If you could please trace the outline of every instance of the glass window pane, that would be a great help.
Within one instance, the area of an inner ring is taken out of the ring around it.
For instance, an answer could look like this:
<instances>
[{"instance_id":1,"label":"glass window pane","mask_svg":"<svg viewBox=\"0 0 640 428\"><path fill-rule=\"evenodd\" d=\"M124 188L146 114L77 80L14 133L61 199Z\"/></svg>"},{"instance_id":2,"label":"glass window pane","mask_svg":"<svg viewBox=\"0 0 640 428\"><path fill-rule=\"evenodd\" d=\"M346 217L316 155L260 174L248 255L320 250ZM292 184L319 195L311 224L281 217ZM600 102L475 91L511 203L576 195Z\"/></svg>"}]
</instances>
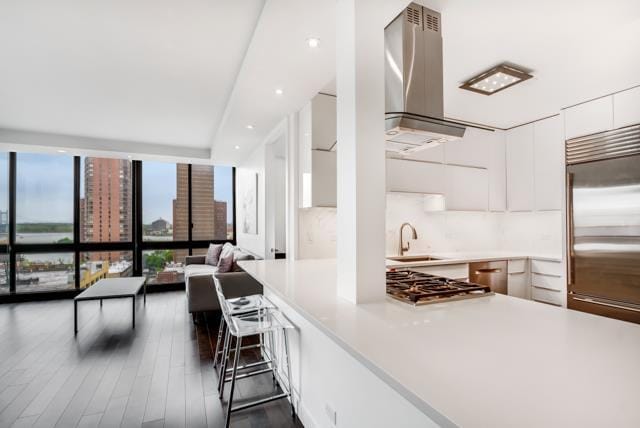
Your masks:
<instances>
[{"instance_id":1,"label":"glass window pane","mask_svg":"<svg viewBox=\"0 0 640 428\"><path fill-rule=\"evenodd\" d=\"M151 250L143 252L143 274L147 279L147 285L157 284L176 283L184 281L184 266L185 258L188 254L188 250L184 249L174 250Z\"/></svg>"},{"instance_id":2,"label":"glass window pane","mask_svg":"<svg viewBox=\"0 0 640 428\"><path fill-rule=\"evenodd\" d=\"M80 239L84 242L127 242L132 240L132 184L131 161L119 159L84 157L81 160L80 185Z\"/></svg>"},{"instance_id":3,"label":"glass window pane","mask_svg":"<svg viewBox=\"0 0 640 428\"><path fill-rule=\"evenodd\" d=\"M133 253L129 251L113 251L111 252L89 252L81 253L80 278L80 288L85 288L91 286L101 279L107 278L130 277L133 273Z\"/></svg>"},{"instance_id":4,"label":"glass window pane","mask_svg":"<svg viewBox=\"0 0 640 428\"><path fill-rule=\"evenodd\" d=\"M9 256L5 253L0 253L0 294L4 294L9 293Z\"/></svg>"},{"instance_id":5,"label":"glass window pane","mask_svg":"<svg viewBox=\"0 0 640 428\"><path fill-rule=\"evenodd\" d=\"M201 165L192 165L192 216L193 226L192 239L197 240L219 240L232 239L233 226L228 224L232 218L233 195L232 168L228 167Z\"/></svg>"},{"instance_id":6,"label":"glass window pane","mask_svg":"<svg viewBox=\"0 0 640 428\"><path fill-rule=\"evenodd\" d=\"M72 289L75 287L74 280L75 270L73 253L42 253L38 254L18 254L16 264L16 288L17 292L33 292L53 290Z\"/></svg>"},{"instance_id":7,"label":"glass window pane","mask_svg":"<svg viewBox=\"0 0 640 428\"><path fill-rule=\"evenodd\" d=\"M17 157L16 224L16 242L21 243L60 243L73 242L73 160L71 156L43 154L30 154L18 153Z\"/></svg>"},{"instance_id":8,"label":"glass window pane","mask_svg":"<svg viewBox=\"0 0 640 428\"><path fill-rule=\"evenodd\" d=\"M6 244L8 240L8 203L9 197L8 193L9 179L9 155L5 152L0 152L0 244Z\"/></svg>"},{"instance_id":9,"label":"glass window pane","mask_svg":"<svg viewBox=\"0 0 640 428\"><path fill-rule=\"evenodd\" d=\"M220 223L224 222L226 226L224 236L221 231L216 233L215 239L219 240L226 239L230 240L234 239L233 231L234 227L234 218L233 214L234 198L233 167L223 166L214 166L214 179L215 184L214 188L215 196L215 200L223 203L225 209L219 208L216 217ZM215 228L217 231L222 229ZM224 215L224 220L221 219Z\"/></svg>"},{"instance_id":10,"label":"glass window pane","mask_svg":"<svg viewBox=\"0 0 640 428\"><path fill-rule=\"evenodd\" d=\"M148 241L188 241L188 164L175 164L156 162L144 162L142 168L142 178L143 240Z\"/></svg>"}]
</instances>

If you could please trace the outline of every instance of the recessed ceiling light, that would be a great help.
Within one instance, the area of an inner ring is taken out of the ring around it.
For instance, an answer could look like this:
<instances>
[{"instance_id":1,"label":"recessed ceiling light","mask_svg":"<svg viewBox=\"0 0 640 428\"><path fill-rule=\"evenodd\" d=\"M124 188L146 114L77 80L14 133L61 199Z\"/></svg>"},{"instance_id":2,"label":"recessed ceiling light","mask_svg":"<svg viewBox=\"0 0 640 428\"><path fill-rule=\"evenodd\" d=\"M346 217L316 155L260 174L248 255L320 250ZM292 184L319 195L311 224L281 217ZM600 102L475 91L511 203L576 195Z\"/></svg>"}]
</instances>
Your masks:
<instances>
[{"instance_id":1,"label":"recessed ceiling light","mask_svg":"<svg viewBox=\"0 0 640 428\"><path fill-rule=\"evenodd\" d=\"M277 88L276 90L275 88L275 94L278 95L283 95L284 92L283 91L281 88Z\"/></svg>"},{"instance_id":2,"label":"recessed ceiling light","mask_svg":"<svg viewBox=\"0 0 640 428\"><path fill-rule=\"evenodd\" d=\"M56 151L59 153L66 153L66 150L60 149Z\"/></svg>"},{"instance_id":3,"label":"recessed ceiling light","mask_svg":"<svg viewBox=\"0 0 640 428\"><path fill-rule=\"evenodd\" d=\"M314 48L318 47L320 42L320 39L315 37L311 37L307 39L307 43L309 47Z\"/></svg>"},{"instance_id":4,"label":"recessed ceiling light","mask_svg":"<svg viewBox=\"0 0 640 428\"><path fill-rule=\"evenodd\" d=\"M240 147L239 145L235 145L235 149L237 150L241 148Z\"/></svg>"},{"instance_id":5,"label":"recessed ceiling light","mask_svg":"<svg viewBox=\"0 0 640 428\"><path fill-rule=\"evenodd\" d=\"M529 79L534 77L525 71L506 64L501 64L490 69L470 79L461 85L460 88L486 95L490 95L508 88Z\"/></svg>"},{"instance_id":6,"label":"recessed ceiling light","mask_svg":"<svg viewBox=\"0 0 640 428\"><path fill-rule=\"evenodd\" d=\"M247 127L246 128L250 130L253 130L254 128L254 126L250 124L245 126Z\"/></svg>"}]
</instances>

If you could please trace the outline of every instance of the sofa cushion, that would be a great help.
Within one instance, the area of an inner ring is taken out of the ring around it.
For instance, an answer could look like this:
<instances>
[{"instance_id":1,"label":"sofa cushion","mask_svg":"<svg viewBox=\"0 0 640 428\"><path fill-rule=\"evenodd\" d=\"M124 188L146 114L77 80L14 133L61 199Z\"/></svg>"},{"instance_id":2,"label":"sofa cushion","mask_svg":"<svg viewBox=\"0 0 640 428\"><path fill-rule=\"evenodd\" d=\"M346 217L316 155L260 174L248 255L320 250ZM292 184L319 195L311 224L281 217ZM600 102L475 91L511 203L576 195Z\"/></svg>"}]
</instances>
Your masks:
<instances>
[{"instance_id":1,"label":"sofa cushion","mask_svg":"<svg viewBox=\"0 0 640 428\"><path fill-rule=\"evenodd\" d=\"M234 252L236 248L233 244L232 244L228 242L223 245L219 258L226 257Z\"/></svg>"},{"instance_id":2,"label":"sofa cushion","mask_svg":"<svg viewBox=\"0 0 640 428\"><path fill-rule=\"evenodd\" d=\"M220 257L219 262L217 267L218 271L218 273L224 273L231 272L233 268L234 260L234 253L232 252L228 254Z\"/></svg>"},{"instance_id":3,"label":"sofa cushion","mask_svg":"<svg viewBox=\"0 0 640 428\"><path fill-rule=\"evenodd\" d=\"M192 264L185 266L184 273L185 277L185 281L188 281L189 277L197 275L211 275L215 274L218 270L217 266L213 266L206 264Z\"/></svg>"},{"instance_id":4,"label":"sofa cushion","mask_svg":"<svg viewBox=\"0 0 640 428\"><path fill-rule=\"evenodd\" d=\"M223 246L222 244L210 244L205 257L205 263L212 266L217 266L221 252L222 252Z\"/></svg>"}]
</instances>

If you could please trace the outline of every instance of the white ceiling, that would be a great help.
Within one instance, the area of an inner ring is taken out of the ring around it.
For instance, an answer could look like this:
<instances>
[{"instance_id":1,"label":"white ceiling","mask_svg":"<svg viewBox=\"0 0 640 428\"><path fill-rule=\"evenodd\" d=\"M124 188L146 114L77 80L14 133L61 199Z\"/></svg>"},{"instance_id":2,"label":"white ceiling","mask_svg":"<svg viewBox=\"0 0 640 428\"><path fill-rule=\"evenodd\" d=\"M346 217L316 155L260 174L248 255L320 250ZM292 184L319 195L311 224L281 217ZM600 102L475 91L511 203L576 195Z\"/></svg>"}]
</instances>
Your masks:
<instances>
[{"instance_id":1,"label":"white ceiling","mask_svg":"<svg viewBox=\"0 0 640 428\"><path fill-rule=\"evenodd\" d=\"M0 0L0 127L194 148L208 148L221 119L264 2L260 0L225 1L193 0L178 2L171 0L56 0Z\"/></svg>"},{"instance_id":2,"label":"white ceiling","mask_svg":"<svg viewBox=\"0 0 640 428\"><path fill-rule=\"evenodd\" d=\"M486 0L479 2L449 0L442 2L440 8L443 17L444 81L444 98L445 114L450 117L506 128L514 126L557 113L560 108L640 84L640 2L636 0L535 0ZM469 78L505 60L532 70L534 78L492 96L487 96L458 89L459 85Z\"/></svg>"},{"instance_id":3,"label":"white ceiling","mask_svg":"<svg viewBox=\"0 0 640 428\"><path fill-rule=\"evenodd\" d=\"M246 157L256 145L263 141L277 124L289 113L297 111L321 89L335 74L335 1L319 0L268 0L265 6L237 80L221 126L213 142L212 158L215 162L228 163L237 163ZM320 38L319 48L310 48L306 42L309 37ZM284 91L283 96L275 93L277 87ZM254 129L248 130L246 125L252 125Z\"/></svg>"},{"instance_id":4,"label":"white ceiling","mask_svg":"<svg viewBox=\"0 0 640 428\"><path fill-rule=\"evenodd\" d=\"M183 148L210 150L214 163L237 164L259 145L288 113L295 112L318 91L331 91L335 72L335 0L274 0L260 1L186 1L179 4L168 0L56 2L0 0L0 128L22 129L146 143L146 147L168 146L176 152ZM527 0L484 0L480 3L461 0L423 0L419 1L443 13L445 114L449 117L506 128L557 113L560 108L640 83L640 2L636 0ZM533 70L534 79L489 97L457 89L464 80L505 60ZM409 2L405 0L376 0L372 7L379 7L387 22ZM320 48L310 49L305 42L310 35L321 39ZM284 90L282 97L275 94L276 87Z\"/></svg>"}]
</instances>

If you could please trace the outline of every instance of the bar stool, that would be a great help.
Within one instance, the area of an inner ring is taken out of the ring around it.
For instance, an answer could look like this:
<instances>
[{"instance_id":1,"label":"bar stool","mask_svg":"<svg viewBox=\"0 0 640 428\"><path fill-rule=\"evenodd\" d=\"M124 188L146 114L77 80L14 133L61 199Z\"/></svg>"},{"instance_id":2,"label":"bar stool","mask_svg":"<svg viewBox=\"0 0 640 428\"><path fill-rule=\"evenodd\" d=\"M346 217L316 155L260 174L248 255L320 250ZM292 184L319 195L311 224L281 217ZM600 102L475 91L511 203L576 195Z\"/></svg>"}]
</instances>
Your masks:
<instances>
[{"instance_id":1,"label":"bar stool","mask_svg":"<svg viewBox=\"0 0 640 428\"><path fill-rule=\"evenodd\" d=\"M279 310L271 308L263 308L247 313L232 315L230 310L231 306L224 297L220 285L216 282L216 290L219 298L223 316L227 325L224 345L222 353L219 383L220 399L223 395L225 383L230 382L230 390L225 421L225 426L229 427L231 413L287 397L290 401L292 416L296 416L291 391L291 369L287 331L295 327L289 321ZM271 372L275 383L277 381L283 392L238 406L232 407L234 393L236 381L245 378ZM267 358L260 362L242 366L238 365L241 351L243 338L256 335L261 336L261 346L263 353ZM285 359L287 374L287 382L285 383L279 374L276 349L276 339L278 334L282 334L282 343L284 347ZM238 370L254 367L260 364L270 364L269 368L245 373L238 375ZM230 360L232 337L236 340L232 368L228 371L227 366ZM263 339L266 335L269 339L268 347ZM227 372L231 372L231 378L226 378Z\"/></svg>"},{"instance_id":2,"label":"bar stool","mask_svg":"<svg viewBox=\"0 0 640 428\"><path fill-rule=\"evenodd\" d=\"M228 305L230 315L239 315L256 311L262 309L275 309L275 307L269 299L260 294L255 294L236 298L224 299L224 300ZM227 324L223 315L221 315L220 319L218 335L214 357L213 368L219 368L218 357L222 355L222 350L223 334L225 333L226 325ZM217 279L214 276L214 283L217 291L218 287L222 288ZM261 346L261 345L252 345L242 348L245 349L255 348ZM219 294L218 296L222 308L222 301ZM217 373L220 374L219 369Z\"/></svg>"}]
</instances>

